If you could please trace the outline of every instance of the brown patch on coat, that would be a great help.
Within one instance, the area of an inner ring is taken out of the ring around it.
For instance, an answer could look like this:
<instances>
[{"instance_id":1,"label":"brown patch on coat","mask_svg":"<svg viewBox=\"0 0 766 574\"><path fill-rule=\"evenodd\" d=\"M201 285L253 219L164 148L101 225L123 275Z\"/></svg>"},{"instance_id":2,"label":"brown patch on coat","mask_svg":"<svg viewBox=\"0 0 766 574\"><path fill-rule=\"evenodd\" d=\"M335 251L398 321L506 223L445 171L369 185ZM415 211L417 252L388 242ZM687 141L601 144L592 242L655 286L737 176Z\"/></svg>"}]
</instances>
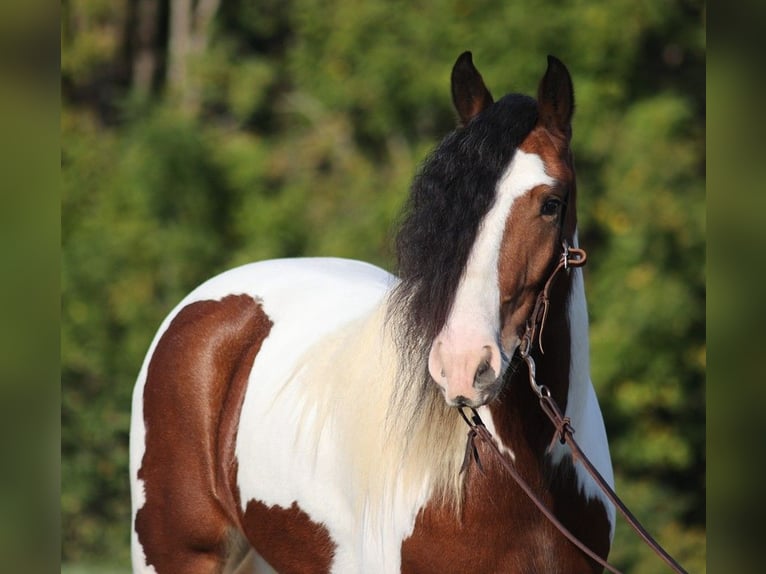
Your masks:
<instances>
[{"instance_id":1,"label":"brown patch on coat","mask_svg":"<svg viewBox=\"0 0 766 574\"><path fill-rule=\"evenodd\" d=\"M300 509L294 501L289 509L276 505L270 507L259 501L251 500L248 504L242 520L247 538L265 560L281 574L323 574L329 572L336 547L325 527L312 521L308 515Z\"/></svg>"},{"instance_id":2,"label":"brown patch on coat","mask_svg":"<svg viewBox=\"0 0 766 574\"><path fill-rule=\"evenodd\" d=\"M436 572L502 572L506 574L538 573L555 574L595 573L603 571L557 531L519 489L504 469L491 456L491 452L483 446L480 451L486 475L471 467L465 484L466 499L461 516L457 518L453 509L433 503L424 507L418 515L413 533L402 545L402 574ZM526 478L543 500L581 540L600 555L606 556L609 548L609 527L604 508L599 501L583 501L570 489L566 491L549 491L543 473L525 471ZM568 504L569 496L577 500L576 504Z\"/></svg>"},{"instance_id":3,"label":"brown patch on coat","mask_svg":"<svg viewBox=\"0 0 766 574\"><path fill-rule=\"evenodd\" d=\"M555 135L543 126L538 125L530 132L519 147L523 152L539 155L545 165L547 174L560 183L566 184L574 180L574 172L571 163L571 155L568 142L565 138Z\"/></svg>"},{"instance_id":4,"label":"brown patch on coat","mask_svg":"<svg viewBox=\"0 0 766 574\"><path fill-rule=\"evenodd\" d=\"M248 295L230 295L218 301L207 300L189 304L178 313L160 339L149 364L144 393L145 453L137 476L144 481L146 501L135 517L135 528L147 561L160 574L175 572L196 573L219 571L226 559L228 551L228 533L239 521L232 484L236 488L236 466L234 446L241 408L252 363L273 325L259 303Z\"/></svg>"}]
</instances>

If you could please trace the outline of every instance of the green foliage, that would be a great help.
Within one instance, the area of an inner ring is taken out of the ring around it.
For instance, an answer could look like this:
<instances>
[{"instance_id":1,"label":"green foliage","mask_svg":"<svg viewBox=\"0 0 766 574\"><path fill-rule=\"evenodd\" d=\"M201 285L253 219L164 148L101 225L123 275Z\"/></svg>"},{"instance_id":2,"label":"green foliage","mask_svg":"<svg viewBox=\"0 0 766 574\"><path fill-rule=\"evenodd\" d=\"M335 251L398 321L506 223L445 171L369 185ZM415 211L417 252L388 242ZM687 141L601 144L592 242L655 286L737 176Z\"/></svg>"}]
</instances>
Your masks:
<instances>
[{"instance_id":1,"label":"green foliage","mask_svg":"<svg viewBox=\"0 0 766 574\"><path fill-rule=\"evenodd\" d=\"M456 55L468 48L496 97L510 91L534 93L548 53L559 55L573 72L577 103L574 147L577 155L581 242L591 255L586 277L591 316L593 377L605 412L620 492L653 532L693 571L704 571L705 545L704 379L705 375L704 34L701 2L475 2L440 0L428 3L295 0L288 2L222 1L202 52L190 62L191 85L200 87L193 107L163 89L162 69L150 95L134 93L127 74L110 71L132 57L131 3L79 0L64 3L62 43L63 104L62 117L62 552L65 560L127 561L129 506L127 443L132 384L158 324L183 295L204 279L234 265L270 257L324 254L360 258L392 269L391 234L416 167L433 144L455 124L449 96L449 72ZM616 564L631 572L654 572L658 564L621 525L612 552ZM169 48L164 31L154 39L159 62Z\"/></svg>"},{"instance_id":2,"label":"green foliage","mask_svg":"<svg viewBox=\"0 0 766 574\"><path fill-rule=\"evenodd\" d=\"M87 85L106 73L107 69L115 62L123 40L122 31L125 24L127 3L123 0L116 2L109 0L67 0L62 4L61 35L62 44L61 63L63 77L77 85Z\"/></svg>"}]
</instances>

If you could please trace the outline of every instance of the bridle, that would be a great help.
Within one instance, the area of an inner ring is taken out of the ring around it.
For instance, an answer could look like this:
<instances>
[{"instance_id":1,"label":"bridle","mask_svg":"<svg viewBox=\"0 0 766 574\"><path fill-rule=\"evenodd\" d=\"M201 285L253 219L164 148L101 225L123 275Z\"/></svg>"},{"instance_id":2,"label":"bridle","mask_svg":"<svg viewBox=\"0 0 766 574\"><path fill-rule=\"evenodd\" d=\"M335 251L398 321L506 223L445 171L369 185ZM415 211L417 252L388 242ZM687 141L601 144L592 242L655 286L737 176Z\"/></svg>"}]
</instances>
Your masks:
<instances>
[{"instance_id":1,"label":"bridle","mask_svg":"<svg viewBox=\"0 0 766 574\"><path fill-rule=\"evenodd\" d=\"M542 338L550 301L550 289L559 271L584 266L587 261L587 253L582 249L570 246L565 239L562 243L562 253L557 264L552 271L537 298L531 314L526 326L526 330L523 336L519 351L522 358L526 360L529 355L536 340L539 348L544 353Z\"/></svg>"},{"instance_id":2,"label":"bridle","mask_svg":"<svg viewBox=\"0 0 766 574\"><path fill-rule=\"evenodd\" d=\"M588 258L584 250L569 246L565 240L562 244L563 251L559 260L538 296L518 350L519 357L527 364L530 386L538 398L541 409L556 428L553 439L569 446L573 462L581 463L602 491L624 516L626 520L648 546L676 572L682 574L688 574L646 530L621 500L583 452L574 438L574 429L569 418L564 416L548 388L536 381L536 365L531 353L536 342L542 353L542 335L549 307L549 291L559 271L583 266ZM571 542L597 563L615 574L623 574L598 555L570 532L524 480L509 458L504 456L476 410L470 406L470 418L460 406L458 410L469 427L466 449L461 472L465 471L473 459L482 473L483 468L475 442L478 438L488 446L521 489L554 526Z\"/></svg>"}]
</instances>

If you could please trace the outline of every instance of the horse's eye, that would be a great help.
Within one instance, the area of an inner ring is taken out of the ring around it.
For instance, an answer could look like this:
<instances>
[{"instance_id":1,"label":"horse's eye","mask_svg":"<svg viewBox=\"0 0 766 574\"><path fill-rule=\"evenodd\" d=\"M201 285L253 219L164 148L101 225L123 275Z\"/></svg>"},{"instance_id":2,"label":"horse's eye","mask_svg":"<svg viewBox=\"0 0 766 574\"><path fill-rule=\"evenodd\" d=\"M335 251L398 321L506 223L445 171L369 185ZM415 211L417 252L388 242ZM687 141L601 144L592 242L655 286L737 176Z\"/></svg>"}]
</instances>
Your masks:
<instances>
[{"instance_id":1,"label":"horse's eye","mask_svg":"<svg viewBox=\"0 0 766 574\"><path fill-rule=\"evenodd\" d=\"M553 216L557 215L562 204L562 202L559 198L555 197L548 197L542 205L540 212L542 216Z\"/></svg>"}]
</instances>

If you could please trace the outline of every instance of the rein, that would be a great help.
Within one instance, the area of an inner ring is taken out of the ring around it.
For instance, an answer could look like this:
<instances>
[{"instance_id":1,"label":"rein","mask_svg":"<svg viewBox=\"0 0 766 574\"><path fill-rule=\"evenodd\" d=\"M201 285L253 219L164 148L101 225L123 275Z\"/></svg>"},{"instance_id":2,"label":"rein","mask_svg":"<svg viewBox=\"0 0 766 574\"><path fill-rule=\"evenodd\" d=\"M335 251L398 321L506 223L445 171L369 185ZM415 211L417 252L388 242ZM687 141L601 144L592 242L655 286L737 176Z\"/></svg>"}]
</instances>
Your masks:
<instances>
[{"instance_id":1,"label":"rein","mask_svg":"<svg viewBox=\"0 0 766 574\"><path fill-rule=\"evenodd\" d=\"M531 353L536 339L542 353L542 335L549 305L549 290L559 270L583 266L588 258L584 250L571 247L564 241L562 256L546 282L537 300L526 329L519 352L520 356L527 364L529 372L529 383L539 400L540 407L556 429L553 439L569 446L573 461L581 463L602 491L621 513L631 527L650 548L678 574L688 574L644 528L597 470L574 439L574 429L569 418L565 417L546 386L536 382L536 366ZM465 471L473 459L482 473L483 469L475 442L477 438L487 444L517 484L544 515L565 537L599 565L616 574L623 574L594 552L568 530L523 479L511 461L504 456L475 409L471 408L471 416L466 415L461 406L457 409L469 428L465 455L461 472Z\"/></svg>"}]
</instances>

